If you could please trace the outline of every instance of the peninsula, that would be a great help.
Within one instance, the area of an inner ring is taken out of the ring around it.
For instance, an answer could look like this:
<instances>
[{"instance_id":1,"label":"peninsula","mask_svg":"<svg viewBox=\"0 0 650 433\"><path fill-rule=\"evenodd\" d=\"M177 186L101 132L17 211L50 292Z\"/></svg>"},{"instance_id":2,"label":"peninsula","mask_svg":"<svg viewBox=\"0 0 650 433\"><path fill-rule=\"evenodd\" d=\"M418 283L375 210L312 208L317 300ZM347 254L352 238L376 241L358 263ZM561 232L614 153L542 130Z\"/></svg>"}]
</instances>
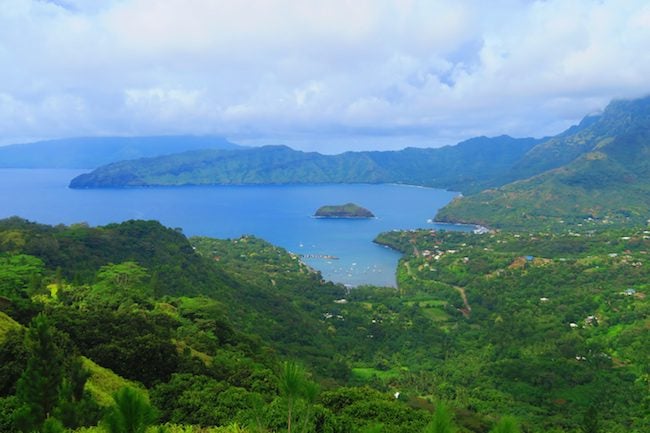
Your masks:
<instances>
[{"instance_id":1,"label":"peninsula","mask_svg":"<svg viewBox=\"0 0 650 433\"><path fill-rule=\"evenodd\" d=\"M320 207L316 212L314 216L320 218L375 218L374 214L370 211L353 203L349 203L342 205L328 205Z\"/></svg>"}]
</instances>

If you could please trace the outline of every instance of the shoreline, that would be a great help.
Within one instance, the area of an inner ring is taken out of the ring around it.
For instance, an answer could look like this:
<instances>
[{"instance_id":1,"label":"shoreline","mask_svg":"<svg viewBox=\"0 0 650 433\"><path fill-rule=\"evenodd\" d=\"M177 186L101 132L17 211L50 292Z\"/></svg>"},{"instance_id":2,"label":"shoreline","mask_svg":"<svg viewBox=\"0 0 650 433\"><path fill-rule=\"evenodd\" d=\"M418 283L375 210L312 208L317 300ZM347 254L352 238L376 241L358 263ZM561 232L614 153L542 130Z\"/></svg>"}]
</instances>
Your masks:
<instances>
[{"instance_id":1,"label":"shoreline","mask_svg":"<svg viewBox=\"0 0 650 433\"><path fill-rule=\"evenodd\" d=\"M455 193L462 197L461 192L441 187L414 184L391 182L242 182L200 183L188 183L166 184L146 183L137 185L131 184L115 184L101 185L71 186L72 178L67 185L69 189L151 189L179 188L224 187L231 187L266 186L270 187L285 186L311 186L334 185L387 185L391 186L438 190ZM95 169L43 168L14 168L22 170L91 170ZM0 167L0 169L15 169L8 167L4 168ZM89 174L86 172L79 174Z\"/></svg>"},{"instance_id":2,"label":"shoreline","mask_svg":"<svg viewBox=\"0 0 650 433\"><path fill-rule=\"evenodd\" d=\"M488 233L496 231L495 230L483 225L479 224L459 222L439 221L434 219L426 222L432 224L445 225L454 226L473 227L472 232L476 234L483 234Z\"/></svg>"},{"instance_id":3,"label":"shoreline","mask_svg":"<svg viewBox=\"0 0 650 433\"><path fill-rule=\"evenodd\" d=\"M366 220L377 219L379 218L375 216L369 217L365 217L361 216L357 217L353 216L322 216L312 215L309 217L316 219L345 219L362 220Z\"/></svg>"}]
</instances>

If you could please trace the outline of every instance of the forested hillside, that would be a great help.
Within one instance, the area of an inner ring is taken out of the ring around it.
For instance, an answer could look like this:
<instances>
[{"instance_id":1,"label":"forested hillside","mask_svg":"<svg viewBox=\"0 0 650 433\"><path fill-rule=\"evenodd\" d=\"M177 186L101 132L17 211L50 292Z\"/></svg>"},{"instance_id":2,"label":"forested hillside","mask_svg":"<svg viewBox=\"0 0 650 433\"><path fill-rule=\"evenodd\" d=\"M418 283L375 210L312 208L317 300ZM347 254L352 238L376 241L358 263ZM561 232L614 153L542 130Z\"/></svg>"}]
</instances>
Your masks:
<instances>
[{"instance_id":1,"label":"forested hillside","mask_svg":"<svg viewBox=\"0 0 650 433\"><path fill-rule=\"evenodd\" d=\"M648 168L650 150L650 98L612 101L602 114L586 116L579 124L553 137L542 139L516 139L506 136L490 138L479 137L451 146L435 149L408 148L398 152L348 152L337 155L300 152L284 146L269 146L239 151L210 150L189 152L161 157L127 161L107 165L73 179L69 185L73 188L133 187L229 184L342 183L403 183L461 191L464 195L442 209L436 217L439 221L474 223L504 229L565 230L585 225L608 226L636 226L650 220L650 172Z\"/></svg>"},{"instance_id":2,"label":"forested hillside","mask_svg":"<svg viewBox=\"0 0 650 433\"><path fill-rule=\"evenodd\" d=\"M481 412L510 412L524 417L537 427L573 429L581 425L581 431L645 431L649 425L650 347L647 343L650 329L650 303L647 298L650 269L647 258L650 251L650 231L629 230L564 234L491 234L477 235L449 232L426 231L385 233L377 240L407 253L397 269L401 298L425 311L431 320L446 328L453 348L439 365L431 370L438 390L443 389L444 377L455 377L458 381L450 392ZM581 420L588 413L600 426L588 429Z\"/></svg>"},{"instance_id":3,"label":"forested hillside","mask_svg":"<svg viewBox=\"0 0 650 433\"><path fill-rule=\"evenodd\" d=\"M636 100L612 102L602 115L589 117L578 127L533 148L514 168L512 173L513 179L524 179L457 200L441 210L436 218L442 221L460 221L484 224L495 228L518 229L545 229L564 230L581 226L640 226L650 220L650 157L650 97Z\"/></svg>"},{"instance_id":4,"label":"forested hillside","mask_svg":"<svg viewBox=\"0 0 650 433\"><path fill-rule=\"evenodd\" d=\"M541 141L534 139L517 139L505 136L491 138L478 137L458 144L437 149L408 148L400 151L348 152L336 155L324 155L314 152L304 152L291 149L285 146L267 146L239 151L196 151L162 157L120 162L101 167L90 173L78 176L69 185L74 188L204 185L225 184L288 184L323 183L400 183L431 186L474 192L487 186L494 186L500 176L509 169L529 150Z\"/></svg>"},{"instance_id":5,"label":"forested hillside","mask_svg":"<svg viewBox=\"0 0 650 433\"><path fill-rule=\"evenodd\" d=\"M190 238L155 222L133 221L94 228L83 225L50 227L15 218L0 221L0 431L62 431L63 427L88 432L108 428L114 420L135 407L160 432L237 432L284 431L290 423L295 432L425 432L438 421L456 424L447 431L494 433L512 423L527 432L645 432L648 425L650 357L647 346L649 309L648 299L650 234L640 230L610 231L568 235L467 234L423 231L386 233L377 240L406 252L398 270L399 289L362 287L351 290L324 281L294 255L254 237L225 240Z\"/></svg>"}]
</instances>

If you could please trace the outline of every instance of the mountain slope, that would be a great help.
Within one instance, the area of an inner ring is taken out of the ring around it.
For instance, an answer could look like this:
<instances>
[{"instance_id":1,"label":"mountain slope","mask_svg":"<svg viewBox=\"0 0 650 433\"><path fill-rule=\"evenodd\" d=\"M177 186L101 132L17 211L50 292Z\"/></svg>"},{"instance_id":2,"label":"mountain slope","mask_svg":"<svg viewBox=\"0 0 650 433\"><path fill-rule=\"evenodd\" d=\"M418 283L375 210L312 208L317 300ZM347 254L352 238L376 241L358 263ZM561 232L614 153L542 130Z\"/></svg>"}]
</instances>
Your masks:
<instances>
[{"instance_id":1,"label":"mountain slope","mask_svg":"<svg viewBox=\"0 0 650 433\"><path fill-rule=\"evenodd\" d=\"M20 324L4 313L5 312L0 311L0 342L4 341L5 336L9 331L18 329L20 328Z\"/></svg>"},{"instance_id":2,"label":"mountain slope","mask_svg":"<svg viewBox=\"0 0 650 433\"><path fill-rule=\"evenodd\" d=\"M196 298L201 306L219 314L222 321L242 331L260 336L265 342L281 351L291 351L297 358L317 360L325 356L316 349L324 344L319 318L306 312L313 310L316 303L325 299L330 302L343 296L344 288L323 281L319 273L310 270L285 251L261 240L249 237L235 240L188 239L177 230L164 227L159 222L134 220L98 227L89 227L83 224L54 227L32 223L17 217L0 221L0 257L10 252L25 254L41 261L45 269L59 270L60 277L81 286L95 284L99 278L99 270L119 266L114 272L131 272L134 267L123 264L134 263L146 270L144 280L148 281L140 290L157 298L182 296ZM0 317L0 334L11 325ZM122 296L117 292L101 296ZM7 294L0 291L0 300Z\"/></svg>"},{"instance_id":3,"label":"mountain slope","mask_svg":"<svg viewBox=\"0 0 650 433\"><path fill-rule=\"evenodd\" d=\"M633 100L619 100L611 102L606 108L602 114L586 116L580 124L534 147L514 166L511 175L512 179L519 179L526 178L569 163L581 155L595 148L604 144L613 137L623 135L634 132L641 125L648 125L650 121L650 97Z\"/></svg>"},{"instance_id":4,"label":"mountain slope","mask_svg":"<svg viewBox=\"0 0 650 433\"><path fill-rule=\"evenodd\" d=\"M84 356L82 365L91 373L86 389L81 425L95 425L102 413L90 404L111 405L110 393L126 384L142 383L168 431L251 431L247 429L209 428L248 421L253 414L268 431L282 431L286 409L277 375L282 355L303 361L323 390L310 393L312 402L298 401L296 412L310 421L302 431L353 432L371 423L383 423L385 433L422 432L431 419L432 401L454 401L453 414L461 432L485 433L502 414L516 413L525 432L578 432L595 404L601 432L641 432L648 425L647 372L648 286L650 267L646 261L650 243L642 229L605 230L583 237L553 233L524 236L505 232L483 237L461 232L425 230L383 233L376 241L405 253L398 270L399 289L360 287L352 291L324 282L294 255L254 237L225 240L185 237L154 222L133 221L95 228L79 225L50 227L15 218L0 221L0 271L0 308L16 320L0 313L0 330L28 324L32 315L42 310L57 333L52 351ZM22 399L15 387L30 357L30 340L10 331L0 341L0 426L7 426ZM150 291L168 277L169 262L180 262L172 291ZM210 288L211 280L195 274L227 275L232 285ZM38 273L26 272L31 266L41 269ZM186 266L196 260L203 268Z\"/></svg>"},{"instance_id":5,"label":"mountain slope","mask_svg":"<svg viewBox=\"0 0 650 433\"><path fill-rule=\"evenodd\" d=\"M348 152L333 156L310 152L296 151L284 146L268 146L235 152L218 150L188 152L169 156L120 162L101 167L91 173L82 175L74 179L69 186L76 188L228 184L346 183L402 183L469 190L491 185L493 180L519 160L524 154L541 141L534 139L518 139L503 136L493 138L479 137L459 144L438 149L426 149L410 148L400 151L384 152Z\"/></svg>"},{"instance_id":6,"label":"mountain slope","mask_svg":"<svg viewBox=\"0 0 650 433\"><path fill-rule=\"evenodd\" d=\"M198 149L237 149L241 147L220 137L202 136L149 136L145 137L100 137L72 138L11 145L0 147L0 168L91 168L121 160L163 155Z\"/></svg>"},{"instance_id":7,"label":"mountain slope","mask_svg":"<svg viewBox=\"0 0 650 433\"><path fill-rule=\"evenodd\" d=\"M568 148L567 155L574 156L580 147L582 153L570 162L527 179L514 182L497 189L489 189L473 196L460 198L441 210L436 218L442 221L460 221L485 224L497 228L530 228L572 226L578 224L645 224L650 216L650 97L633 101L620 101L610 104L603 115L589 126L573 134L546 142L533 149L522 161L532 170L532 163L536 161L536 171L553 159L549 156Z\"/></svg>"}]
</instances>

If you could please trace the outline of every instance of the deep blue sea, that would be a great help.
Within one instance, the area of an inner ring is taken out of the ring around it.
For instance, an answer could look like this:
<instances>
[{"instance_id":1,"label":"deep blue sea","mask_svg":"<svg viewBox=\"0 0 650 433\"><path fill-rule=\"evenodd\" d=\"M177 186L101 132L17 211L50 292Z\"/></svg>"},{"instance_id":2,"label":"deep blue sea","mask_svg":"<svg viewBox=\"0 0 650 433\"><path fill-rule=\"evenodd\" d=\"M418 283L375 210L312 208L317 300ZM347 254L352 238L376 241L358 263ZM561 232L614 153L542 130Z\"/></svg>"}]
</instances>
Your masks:
<instances>
[{"instance_id":1,"label":"deep blue sea","mask_svg":"<svg viewBox=\"0 0 650 433\"><path fill-rule=\"evenodd\" d=\"M306 263L322 272L326 279L354 286L364 284L395 286L395 267L401 254L371 242L378 233L396 229L433 228L453 230L470 230L469 226L441 225L428 223L438 209L450 201L457 193L435 189L395 185L344 184L273 186L226 186L126 189L71 190L67 186L71 178L86 171L78 170L0 169L0 218L16 215L36 222L50 224L86 222L93 226L133 219L155 219L170 227L180 227L187 236L202 235L220 238L235 238L245 234L255 235L303 256L333 256L339 259L303 258ZM378 218L365 220L333 219L319 219L311 217L317 208L326 204L341 204L353 202L371 210Z\"/></svg>"}]
</instances>

